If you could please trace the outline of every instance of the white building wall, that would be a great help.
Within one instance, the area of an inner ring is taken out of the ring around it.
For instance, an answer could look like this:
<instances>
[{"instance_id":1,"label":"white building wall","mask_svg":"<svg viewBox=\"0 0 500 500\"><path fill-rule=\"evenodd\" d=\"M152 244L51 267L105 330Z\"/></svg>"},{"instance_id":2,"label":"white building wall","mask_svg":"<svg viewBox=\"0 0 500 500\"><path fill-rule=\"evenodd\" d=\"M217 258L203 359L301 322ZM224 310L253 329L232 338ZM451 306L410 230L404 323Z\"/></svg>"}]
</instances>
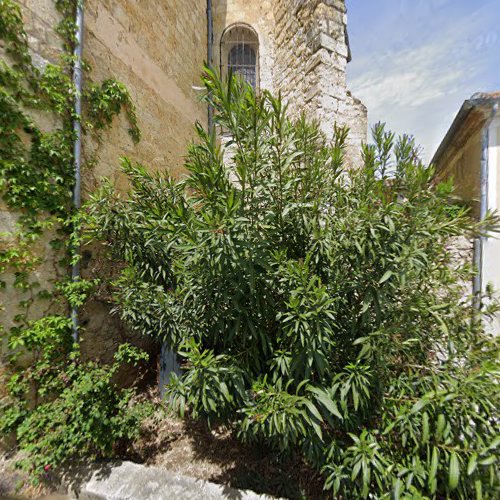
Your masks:
<instances>
[{"instance_id":1,"label":"white building wall","mask_svg":"<svg viewBox=\"0 0 500 500\"><path fill-rule=\"evenodd\" d=\"M490 126L489 135L488 192L488 209L493 210L500 211L500 118L496 118ZM497 233L484 240L483 255L483 286L486 287L488 283L492 283L500 299L500 234ZM496 334L500 334L500 313L492 325Z\"/></svg>"}]
</instances>

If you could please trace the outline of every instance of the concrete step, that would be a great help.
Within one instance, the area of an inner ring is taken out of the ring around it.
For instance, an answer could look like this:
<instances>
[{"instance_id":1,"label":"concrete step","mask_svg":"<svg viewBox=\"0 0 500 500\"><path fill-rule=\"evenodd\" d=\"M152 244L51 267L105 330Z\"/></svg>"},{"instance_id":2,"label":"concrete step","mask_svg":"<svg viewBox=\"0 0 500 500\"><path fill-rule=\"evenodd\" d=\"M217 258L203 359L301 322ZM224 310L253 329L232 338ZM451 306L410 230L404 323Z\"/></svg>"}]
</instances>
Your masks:
<instances>
[{"instance_id":1,"label":"concrete step","mask_svg":"<svg viewBox=\"0 0 500 500\"><path fill-rule=\"evenodd\" d=\"M63 483L68 490L68 498L83 500L208 500L224 499L251 500L268 500L273 497L259 495L253 492L234 489L229 487L169 472L166 468L150 467L130 462L118 462L79 467L66 473L63 479Z\"/></svg>"}]
</instances>

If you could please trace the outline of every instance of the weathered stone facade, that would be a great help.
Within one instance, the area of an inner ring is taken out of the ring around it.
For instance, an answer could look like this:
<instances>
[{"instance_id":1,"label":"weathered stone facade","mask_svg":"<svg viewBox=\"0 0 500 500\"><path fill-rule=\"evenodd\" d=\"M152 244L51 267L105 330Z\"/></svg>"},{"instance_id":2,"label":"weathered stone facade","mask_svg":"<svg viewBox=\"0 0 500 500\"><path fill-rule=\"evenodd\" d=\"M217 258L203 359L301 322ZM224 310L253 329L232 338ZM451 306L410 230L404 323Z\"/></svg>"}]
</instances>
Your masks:
<instances>
[{"instance_id":1,"label":"weathered stone facade","mask_svg":"<svg viewBox=\"0 0 500 500\"><path fill-rule=\"evenodd\" d=\"M346 78L346 67L350 55L347 40L347 14L344 0L275 0L274 5L275 31L275 89L281 92L296 114L305 111L308 116L319 120L322 128L328 138L332 136L334 124L348 125L351 131L349 139L349 158L356 163L361 159L359 154L361 142L366 140L367 128L367 114L365 106L351 95L347 87Z\"/></svg>"},{"instance_id":2,"label":"weathered stone facade","mask_svg":"<svg viewBox=\"0 0 500 500\"><path fill-rule=\"evenodd\" d=\"M118 118L98 152L99 158L94 173L96 177L109 176L122 185L116 162L120 156L129 155L153 169L167 168L174 172L179 171L186 146L192 135L194 121L206 122L206 109L197 100L195 87L199 82L200 71L207 55L207 33L206 0L193 1L169 0L153 4L136 0L85 0L85 38L84 56L92 67L92 79L96 82L112 76L126 84L137 107L139 124L143 132L143 140L135 147L127 133L128 125L124 117ZM215 67L223 67L220 57L220 41L225 29L240 22L253 27L259 38L259 79L261 87L280 93L289 102L292 113L306 112L310 117L319 119L325 132L330 135L334 122L347 123L351 128L351 143L358 146L366 137L366 108L351 95L346 84L346 68L349 50L346 40L347 20L345 0L213 0L214 26L213 50ZM46 61L55 62L61 49L60 39L53 29L59 19L52 0L18 0L22 7L30 44L36 60L41 66ZM95 149L87 140L86 148L88 157Z\"/></svg>"},{"instance_id":3,"label":"weathered stone facade","mask_svg":"<svg viewBox=\"0 0 500 500\"><path fill-rule=\"evenodd\" d=\"M432 160L436 170L436 178L441 181L453 179L455 196L465 205L470 207L472 216L479 220L486 216L487 211L496 212L500 206L500 118L498 111L500 104L500 91L489 93L477 93L464 102ZM491 286L499 299L500 283L500 238L494 232L476 239L473 252L466 248L456 245L456 253L475 266L476 273L474 284L474 293L488 293ZM487 330L500 336L500 313L485 322Z\"/></svg>"},{"instance_id":4,"label":"weathered stone facade","mask_svg":"<svg viewBox=\"0 0 500 500\"><path fill-rule=\"evenodd\" d=\"M221 42L224 32L232 26L242 24L252 28L257 33L259 46L258 53L259 87L274 91L274 68L275 52L274 17L273 8L274 0L254 0L250 2L243 0L214 0L213 5L213 12L214 16L213 23L214 27L213 50L213 65L223 73L227 64L227 60L221 61Z\"/></svg>"},{"instance_id":5,"label":"weathered stone facade","mask_svg":"<svg viewBox=\"0 0 500 500\"><path fill-rule=\"evenodd\" d=\"M258 64L260 86L275 93L280 92L287 103L292 114L296 116L303 112L309 117L320 121L321 127L328 137L332 136L334 124L348 125L350 129L348 156L356 165L360 160L360 147L367 134L367 112L365 106L348 91L346 80L346 68L350 54L347 38L347 14L344 0L255 0L251 2L243 0L221 0L214 3L214 64L223 71L226 61L221 61L220 41L226 28L240 24L247 25L257 32L259 43L259 60Z\"/></svg>"},{"instance_id":6,"label":"weathered stone facade","mask_svg":"<svg viewBox=\"0 0 500 500\"><path fill-rule=\"evenodd\" d=\"M206 109L197 100L193 85L198 84L201 69L206 56L206 23L205 4L201 1L187 3L182 0L171 0L160 2L151 2L112 0L86 0L86 33L84 54L92 66L94 79L98 81L111 76L121 81L127 86L136 105L139 125L143 134L143 140L135 147L127 133L128 126L125 119L111 130L105 140L106 146L100 149L100 158L97 175L115 176L117 160L121 155L127 155L154 169L168 168L173 174L181 167L187 144L192 137L194 121L206 121Z\"/></svg>"},{"instance_id":7,"label":"weathered stone facade","mask_svg":"<svg viewBox=\"0 0 500 500\"><path fill-rule=\"evenodd\" d=\"M105 146L98 149L99 160L93 173L96 178L108 176L124 187L117 165L119 156L128 155L154 169L167 168L174 173L180 171L187 144L192 137L194 121L206 122L206 108L198 102L196 89L202 66L207 57L207 35L206 0L170 0L154 3L131 0L85 0L85 26L84 57L92 65L92 79L97 82L113 76L127 85L137 108L139 125L143 132L143 140L137 145L133 144L127 132L128 126L124 117L120 117L104 139ZM230 26L244 23L256 31L259 45L258 57L259 87L281 93L295 116L304 110L309 117L319 119L323 130L330 136L335 122L350 125L352 149L356 149L366 137L366 108L350 94L346 82L346 67L349 55L347 40L347 14L344 0L213 0L213 65L224 70L225 61L221 61L220 42L224 32ZM58 17L53 0L18 0L22 7L30 44L36 60L41 66L46 61L55 62L61 49L60 39L54 30ZM88 158L94 152L95 146L88 141L85 147ZM87 172L87 183L92 180Z\"/></svg>"},{"instance_id":8,"label":"weathered stone facade","mask_svg":"<svg viewBox=\"0 0 500 500\"><path fill-rule=\"evenodd\" d=\"M84 57L92 67L91 77L96 83L112 76L126 85L136 106L138 122L144 139L135 146L128 133L129 125L125 116L118 116L110 130L105 132L102 143L97 144L88 136L84 138L84 157L94 165L84 169L84 193L92 190L102 176L111 178L119 189L126 189L126 181L119 168L119 157L127 156L155 170L167 169L174 175L180 175L187 144L192 140L195 120L206 125L208 109L196 99L202 65L207 58L207 0L164 0L160 2L148 2L137 0L84 0L85 24ZM224 32L233 25L242 24L254 30L258 39L258 87L281 92L295 116L304 111L311 118L318 118L325 133L331 135L334 122L351 126L349 156L359 161L359 143L366 138L366 108L352 97L347 88L345 71L348 60L346 29L347 18L344 0L213 0L213 65L222 69L228 62L221 59L220 42ZM62 43L54 29L59 19L52 0L19 0L35 62L42 67L47 62L57 62ZM107 303L95 301L83 312L82 323L88 330L86 342L103 353L110 353L123 332L123 326L110 319ZM53 278L54 258L48 245L41 244L40 252L46 258L36 277L45 285ZM11 293L4 302L6 308L0 321L9 328L19 298ZM0 205L0 231L10 231L14 227L16 216Z\"/></svg>"},{"instance_id":9,"label":"weathered stone facade","mask_svg":"<svg viewBox=\"0 0 500 500\"><path fill-rule=\"evenodd\" d=\"M126 188L126 181L119 168L120 156L127 156L155 170L167 168L173 175L180 175L187 145L193 139L194 121L206 122L207 110L198 100L193 85L198 84L201 70L206 56L207 25L205 1L190 2L189 8L184 0L171 0L156 3L136 1L110 0L85 0L84 58L92 67L91 77L94 82L100 82L107 78L115 78L126 85L136 106L138 122L143 139L135 146L128 132L130 125L123 114L115 118L113 126L103 134L102 143L97 143L89 136L84 136L84 162L83 175L84 194L92 191L101 177L108 177L122 190ZM36 65L43 68L47 63L58 63L62 48L61 40L55 30L60 18L54 6L54 0L19 0L29 44ZM86 329L82 347L84 352L109 359L115 347L128 338L129 334L111 313L107 302L96 300L91 302L81 314L81 323ZM50 288L56 269L64 273L55 263L59 257L49 246L50 236L40 242L35 250L43 262L32 277L44 288ZM14 278L7 276L7 289L1 299L0 323L7 329L14 325L13 318L19 313L18 302L27 298L8 285ZM14 232L17 216L0 203L0 232ZM36 318L49 312L55 313L58 309L42 300L31 307L29 317ZM36 121L48 130L55 125L40 115ZM83 268L84 275L96 267L94 261L90 259L90 269ZM5 57L0 46L0 57ZM10 244L4 239L2 245Z\"/></svg>"}]
</instances>

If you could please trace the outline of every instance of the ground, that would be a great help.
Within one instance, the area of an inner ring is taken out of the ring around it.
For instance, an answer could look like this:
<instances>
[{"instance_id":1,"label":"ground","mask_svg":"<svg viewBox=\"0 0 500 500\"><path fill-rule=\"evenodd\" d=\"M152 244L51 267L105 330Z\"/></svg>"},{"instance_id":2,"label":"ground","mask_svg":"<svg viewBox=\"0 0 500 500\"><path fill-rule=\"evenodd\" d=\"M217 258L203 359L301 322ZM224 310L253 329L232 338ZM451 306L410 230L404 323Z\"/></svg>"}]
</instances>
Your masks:
<instances>
[{"instance_id":1,"label":"ground","mask_svg":"<svg viewBox=\"0 0 500 500\"><path fill-rule=\"evenodd\" d=\"M244 446L226 429L209 430L203 423L177 419L161 410L144 422L140 438L121 459L163 468L172 472L237 488L278 497L315 499L327 496L322 490L323 482L317 473L297 457L279 457L272 451L261 446ZM56 487L34 488L26 486L26 478L19 473L8 470L12 463L12 459L8 461L0 461L0 499L9 498L43 498L47 500L60 500L54 493ZM160 401L156 400L159 409L163 405Z\"/></svg>"},{"instance_id":2,"label":"ground","mask_svg":"<svg viewBox=\"0 0 500 500\"><path fill-rule=\"evenodd\" d=\"M143 437L134 445L135 460L160 467L189 476L231 486L235 488L246 489L275 496L290 498L321 498L325 496L322 490L323 482L317 473L296 457L280 458L272 451L261 447L243 445L226 429L210 430L201 423L186 420L182 421L172 417L164 417L160 420L152 419L145 423Z\"/></svg>"}]
</instances>

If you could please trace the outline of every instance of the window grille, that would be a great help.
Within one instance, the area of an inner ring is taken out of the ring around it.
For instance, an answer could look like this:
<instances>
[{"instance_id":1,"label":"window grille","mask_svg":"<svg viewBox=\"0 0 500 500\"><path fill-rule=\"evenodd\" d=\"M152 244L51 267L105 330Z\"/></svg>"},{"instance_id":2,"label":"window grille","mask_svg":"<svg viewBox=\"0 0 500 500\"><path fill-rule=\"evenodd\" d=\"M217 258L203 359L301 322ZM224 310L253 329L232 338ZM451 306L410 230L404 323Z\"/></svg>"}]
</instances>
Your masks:
<instances>
[{"instance_id":1,"label":"window grille","mask_svg":"<svg viewBox=\"0 0 500 500\"><path fill-rule=\"evenodd\" d=\"M259 44L257 35L251 27L246 25L235 25L226 29L221 39L221 49L220 54L221 70L221 74L226 75L231 71L245 80L255 89L259 87L258 54Z\"/></svg>"}]
</instances>

